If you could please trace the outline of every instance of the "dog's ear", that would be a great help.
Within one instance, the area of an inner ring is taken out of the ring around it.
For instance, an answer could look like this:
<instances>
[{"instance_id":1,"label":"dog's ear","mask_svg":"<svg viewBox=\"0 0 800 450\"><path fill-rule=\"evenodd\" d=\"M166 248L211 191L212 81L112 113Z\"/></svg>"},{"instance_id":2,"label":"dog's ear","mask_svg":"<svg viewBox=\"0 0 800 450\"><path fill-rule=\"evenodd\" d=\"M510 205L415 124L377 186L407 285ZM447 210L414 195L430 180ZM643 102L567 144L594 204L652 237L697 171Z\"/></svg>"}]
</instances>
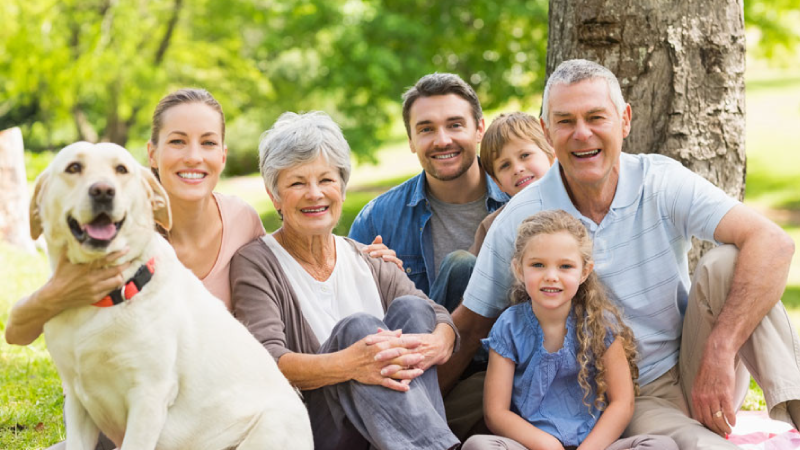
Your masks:
<instances>
[{"instance_id":1,"label":"dog's ear","mask_svg":"<svg viewBox=\"0 0 800 450\"><path fill-rule=\"evenodd\" d=\"M49 170L45 170L36 177L34 191L30 199L29 214L30 237L35 240L41 235L43 230L40 209L40 201L49 179Z\"/></svg>"},{"instance_id":2,"label":"dog's ear","mask_svg":"<svg viewBox=\"0 0 800 450\"><path fill-rule=\"evenodd\" d=\"M166 230L171 229L171 211L169 205L168 195L161 184L151 171L142 167L141 169L143 183L147 193L153 213L155 222Z\"/></svg>"}]
</instances>

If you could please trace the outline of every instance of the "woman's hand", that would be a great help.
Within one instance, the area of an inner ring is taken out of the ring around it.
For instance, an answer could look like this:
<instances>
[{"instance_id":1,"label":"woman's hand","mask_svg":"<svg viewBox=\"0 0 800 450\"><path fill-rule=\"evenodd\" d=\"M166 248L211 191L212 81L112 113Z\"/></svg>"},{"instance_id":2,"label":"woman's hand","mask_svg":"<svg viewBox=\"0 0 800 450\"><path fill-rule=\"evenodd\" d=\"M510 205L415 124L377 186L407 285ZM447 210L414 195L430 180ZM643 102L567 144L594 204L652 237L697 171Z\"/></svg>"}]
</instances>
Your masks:
<instances>
[{"instance_id":1,"label":"woman's hand","mask_svg":"<svg viewBox=\"0 0 800 450\"><path fill-rule=\"evenodd\" d=\"M402 271L403 267L403 261L397 257L396 252L383 244L382 237L378 234L371 244L364 247L361 251L371 257L383 259L383 260L395 263Z\"/></svg>"},{"instance_id":2,"label":"woman's hand","mask_svg":"<svg viewBox=\"0 0 800 450\"><path fill-rule=\"evenodd\" d=\"M400 330L388 331L379 329L376 333L365 337L343 351L348 359L347 366L351 368L352 372L351 378L365 384L381 385L387 388L402 392L408 391L411 380L423 374L424 370L416 367L424 357L412 350L421 344L416 337L409 335L403 335ZM378 359L378 355L384 356Z\"/></svg>"},{"instance_id":3,"label":"woman's hand","mask_svg":"<svg viewBox=\"0 0 800 450\"><path fill-rule=\"evenodd\" d=\"M53 317L68 309L92 304L100 300L111 291L123 284L122 273L130 264L126 263L117 266L105 267L124 255L129 250L125 249L108 255L101 259L89 264L71 264L64 255L57 263L53 275L42 287L31 295L22 299L15 304L10 313L6 329L6 341L12 344L26 345L32 342L42 333L44 324Z\"/></svg>"},{"instance_id":4,"label":"woman's hand","mask_svg":"<svg viewBox=\"0 0 800 450\"><path fill-rule=\"evenodd\" d=\"M108 266L127 253L128 249L109 254L102 258L87 264L71 264L63 254L57 264L53 275L43 288L48 288L52 293L49 297L50 302L59 312L71 308L83 306L97 302L124 283L122 276L123 271L129 267L130 263L113 266Z\"/></svg>"},{"instance_id":5,"label":"woman's hand","mask_svg":"<svg viewBox=\"0 0 800 450\"><path fill-rule=\"evenodd\" d=\"M451 327L446 324L439 324L432 334L404 334L406 346L402 348L393 347L382 351L374 357L379 361L385 361L387 364L383 371L391 376L396 372L401 373L410 367L424 371L435 365L443 364L448 360L452 353L455 335ZM411 352L420 357L419 362L412 366L403 365L408 359L399 359Z\"/></svg>"}]
</instances>

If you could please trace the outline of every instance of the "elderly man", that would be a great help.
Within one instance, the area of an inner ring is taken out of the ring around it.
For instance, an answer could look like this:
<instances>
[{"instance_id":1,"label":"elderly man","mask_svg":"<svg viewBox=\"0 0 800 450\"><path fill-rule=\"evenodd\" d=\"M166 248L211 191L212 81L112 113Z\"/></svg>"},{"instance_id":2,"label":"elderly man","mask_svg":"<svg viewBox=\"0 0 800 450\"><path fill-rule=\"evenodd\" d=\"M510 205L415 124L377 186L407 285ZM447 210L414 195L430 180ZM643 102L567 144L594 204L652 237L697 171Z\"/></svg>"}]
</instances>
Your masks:
<instances>
[{"instance_id":1,"label":"elderly man","mask_svg":"<svg viewBox=\"0 0 800 450\"><path fill-rule=\"evenodd\" d=\"M631 155L620 152L631 125L631 107L625 103L616 77L604 67L582 59L562 62L549 79L544 93L542 123L547 138L554 148L558 161L540 181L514 197L490 229L462 303L452 316L462 335L462 349L439 376L446 387L463 368L501 311L509 304L506 294L512 280L509 267L517 225L527 216L544 209L564 209L582 221L594 238L595 269L614 300L620 305L638 340L641 393L627 435L645 433L670 435L683 448L737 448L721 437L728 433L747 385L737 387L736 379L750 371L762 386L771 417L799 424L800 416L800 356L797 352L800 342L780 301L795 243L777 226L669 158L658 155ZM698 265L690 284L687 255L692 236L725 244L709 252Z\"/></svg>"}]
</instances>

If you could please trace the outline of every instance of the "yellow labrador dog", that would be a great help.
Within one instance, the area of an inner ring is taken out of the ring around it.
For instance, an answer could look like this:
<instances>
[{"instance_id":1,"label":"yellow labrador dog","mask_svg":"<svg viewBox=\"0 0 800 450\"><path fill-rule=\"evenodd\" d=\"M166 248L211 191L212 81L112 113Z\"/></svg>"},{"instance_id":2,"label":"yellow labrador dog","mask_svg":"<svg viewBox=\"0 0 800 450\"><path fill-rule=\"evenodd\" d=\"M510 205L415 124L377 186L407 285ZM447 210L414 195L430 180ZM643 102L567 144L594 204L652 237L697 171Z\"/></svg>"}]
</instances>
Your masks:
<instances>
[{"instance_id":1,"label":"yellow labrador dog","mask_svg":"<svg viewBox=\"0 0 800 450\"><path fill-rule=\"evenodd\" d=\"M66 396L67 450L94 450L100 430L124 450L170 449L313 449L313 438L306 409L269 354L180 261L169 244L154 230L154 220L169 228L170 216L167 196L157 180L123 148L111 143L92 144L80 141L63 149L37 180L31 207L31 234L35 238L44 233L52 265L65 253L72 263L89 263L126 246L131 250L122 258L132 263L123 275L129 282L97 304L65 311L45 324L46 343L61 376Z\"/></svg>"}]
</instances>

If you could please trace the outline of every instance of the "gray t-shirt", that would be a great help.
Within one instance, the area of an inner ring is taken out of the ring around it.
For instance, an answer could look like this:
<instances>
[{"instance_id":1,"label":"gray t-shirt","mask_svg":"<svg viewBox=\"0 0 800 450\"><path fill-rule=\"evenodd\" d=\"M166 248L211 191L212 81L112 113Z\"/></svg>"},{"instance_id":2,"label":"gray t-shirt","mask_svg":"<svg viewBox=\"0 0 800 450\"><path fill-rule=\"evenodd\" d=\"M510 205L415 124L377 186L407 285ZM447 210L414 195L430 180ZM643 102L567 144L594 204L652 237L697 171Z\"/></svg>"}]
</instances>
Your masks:
<instances>
[{"instance_id":1,"label":"gray t-shirt","mask_svg":"<svg viewBox=\"0 0 800 450\"><path fill-rule=\"evenodd\" d=\"M437 277L442 260L450 253L456 250L467 250L472 246L477 228L481 222L488 214L486 204L486 195L475 201L462 204L445 203L437 199L428 191L428 199L432 212L431 220L434 249L435 275Z\"/></svg>"}]
</instances>

